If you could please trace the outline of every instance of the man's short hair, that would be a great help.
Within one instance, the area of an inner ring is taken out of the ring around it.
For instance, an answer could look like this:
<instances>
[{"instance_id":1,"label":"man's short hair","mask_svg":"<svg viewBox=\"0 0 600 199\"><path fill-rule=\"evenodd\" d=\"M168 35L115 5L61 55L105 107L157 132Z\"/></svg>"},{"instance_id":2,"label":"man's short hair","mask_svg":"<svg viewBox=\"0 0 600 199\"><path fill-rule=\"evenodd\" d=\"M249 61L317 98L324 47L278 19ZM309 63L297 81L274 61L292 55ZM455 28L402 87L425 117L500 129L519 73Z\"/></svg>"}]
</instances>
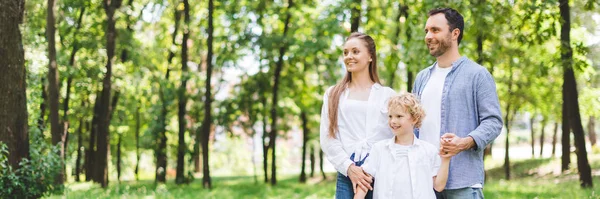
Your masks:
<instances>
[{"instance_id":1,"label":"man's short hair","mask_svg":"<svg viewBox=\"0 0 600 199\"><path fill-rule=\"evenodd\" d=\"M464 28L464 19L462 15L457 11L451 8L437 8L429 11L428 16L430 17L437 14L442 13L443 13L448 22L449 27L450 27L449 31L452 32L455 28L459 28L460 32L457 40L459 45L461 41L463 36Z\"/></svg>"}]
</instances>

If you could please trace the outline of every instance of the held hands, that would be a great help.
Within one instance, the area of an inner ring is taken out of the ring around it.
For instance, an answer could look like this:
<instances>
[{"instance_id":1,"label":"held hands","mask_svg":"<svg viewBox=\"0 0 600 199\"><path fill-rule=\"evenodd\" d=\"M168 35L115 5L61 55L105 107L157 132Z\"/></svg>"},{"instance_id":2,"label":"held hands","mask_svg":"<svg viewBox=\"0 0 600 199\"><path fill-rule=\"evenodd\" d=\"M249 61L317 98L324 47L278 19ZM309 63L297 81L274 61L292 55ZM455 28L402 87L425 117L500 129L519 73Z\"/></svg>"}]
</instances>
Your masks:
<instances>
[{"instance_id":1,"label":"held hands","mask_svg":"<svg viewBox=\"0 0 600 199\"><path fill-rule=\"evenodd\" d=\"M365 193L369 190L370 190L374 189L371 187L372 180L372 176L369 175L364 172L362 168L353 164L349 166L348 171L348 176L352 182L353 188L354 193L356 193L358 189L362 189Z\"/></svg>"},{"instance_id":2,"label":"held hands","mask_svg":"<svg viewBox=\"0 0 600 199\"><path fill-rule=\"evenodd\" d=\"M445 134L441 136L440 145L440 153L439 155L443 158L448 158L453 156L463 151L471 148L476 145L472 137L468 136L464 138L459 137L452 133L445 133Z\"/></svg>"}]
</instances>

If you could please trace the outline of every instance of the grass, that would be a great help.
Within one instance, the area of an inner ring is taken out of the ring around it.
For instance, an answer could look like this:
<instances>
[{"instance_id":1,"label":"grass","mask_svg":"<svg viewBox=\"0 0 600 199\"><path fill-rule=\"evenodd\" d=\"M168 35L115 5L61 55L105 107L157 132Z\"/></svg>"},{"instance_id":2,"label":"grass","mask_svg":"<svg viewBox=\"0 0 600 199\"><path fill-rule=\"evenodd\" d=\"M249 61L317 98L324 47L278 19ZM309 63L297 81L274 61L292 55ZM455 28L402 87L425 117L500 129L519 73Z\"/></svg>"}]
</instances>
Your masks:
<instances>
[{"instance_id":1,"label":"grass","mask_svg":"<svg viewBox=\"0 0 600 199\"><path fill-rule=\"evenodd\" d=\"M87 183L72 183L67 185L67 189L63 195L55 195L47 198L174 198L178 199L191 198L333 198L335 190L335 179L334 174L330 173L327 180L323 180L319 177L309 179L306 184L298 184L298 176L280 176L276 186L267 185L261 180L255 183L253 177L249 176L227 177L213 177L213 191L202 188L201 179L197 179L192 183L185 185L177 185L172 181L156 186L152 180L145 180L137 182L131 182L111 183L108 189L102 189L97 184ZM600 154L590 154L589 159L594 175L594 188L588 189L580 189L576 168L572 168L564 173L560 173L560 159L556 158L532 159L513 161L511 169L511 180L505 180L503 166L498 163L486 163L486 165L495 165L487 171L487 180L483 194L487 198L595 198L600 199L600 159ZM573 157L571 167L576 167L576 158Z\"/></svg>"}]
</instances>

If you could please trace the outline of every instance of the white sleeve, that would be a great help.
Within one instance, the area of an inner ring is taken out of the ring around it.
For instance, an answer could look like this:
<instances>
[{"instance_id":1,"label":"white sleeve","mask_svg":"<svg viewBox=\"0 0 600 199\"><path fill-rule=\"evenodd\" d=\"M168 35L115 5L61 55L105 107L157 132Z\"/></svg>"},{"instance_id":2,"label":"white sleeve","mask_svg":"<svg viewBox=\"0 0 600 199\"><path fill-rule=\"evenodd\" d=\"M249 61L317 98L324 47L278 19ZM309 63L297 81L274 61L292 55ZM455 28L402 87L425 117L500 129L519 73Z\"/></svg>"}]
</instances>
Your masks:
<instances>
[{"instance_id":1,"label":"white sleeve","mask_svg":"<svg viewBox=\"0 0 600 199\"><path fill-rule=\"evenodd\" d=\"M435 154L435 150L431 150L434 152L432 156L433 156L431 160L432 160L432 171L431 176L437 176L439 168L440 168L441 164L441 160L440 156L436 153Z\"/></svg>"},{"instance_id":2,"label":"white sleeve","mask_svg":"<svg viewBox=\"0 0 600 199\"><path fill-rule=\"evenodd\" d=\"M339 139L339 133L335 138L331 138L329 135L328 102L328 94L331 88L324 94L323 100L323 104L321 113L320 132L320 145L328 160L333 164L337 171L346 176L348 167L354 163L350 160L349 156L343 148L342 144Z\"/></svg>"},{"instance_id":3,"label":"white sleeve","mask_svg":"<svg viewBox=\"0 0 600 199\"><path fill-rule=\"evenodd\" d=\"M376 178L377 171L380 164L380 158L382 151L378 149L380 148L376 146L374 147L373 147L369 153L369 157L367 158L366 159L362 166L361 166L365 172Z\"/></svg>"}]
</instances>

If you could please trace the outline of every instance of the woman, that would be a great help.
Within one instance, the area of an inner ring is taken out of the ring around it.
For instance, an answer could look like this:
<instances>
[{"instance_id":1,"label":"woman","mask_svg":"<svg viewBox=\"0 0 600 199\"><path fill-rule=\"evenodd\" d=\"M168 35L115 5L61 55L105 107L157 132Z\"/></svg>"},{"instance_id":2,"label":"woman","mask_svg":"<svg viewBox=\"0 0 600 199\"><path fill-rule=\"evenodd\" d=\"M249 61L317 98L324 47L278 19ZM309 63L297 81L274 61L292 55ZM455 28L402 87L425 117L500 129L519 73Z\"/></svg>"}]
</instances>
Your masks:
<instances>
[{"instance_id":1,"label":"woman","mask_svg":"<svg viewBox=\"0 0 600 199\"><path fill-rule=\"evenodd\" d=\"M328 89L324 95L321 115L320 138L321 147L329 161L333 164L338 172L336 187L336 198L353 198L357 188L365 190L372 190L372 179L365 174L360 166L368 157L371 147L375 142L393 137L393 133L387 126L387 109L386 102L395 93L391 88L381 86L377 71L376 44L371 36L361 33L352 33L346 40L343 47L343 58L347 72L341 82ZM372 198L372 191L368 191L367 198Z\"/></svg>"}]
</instances>

